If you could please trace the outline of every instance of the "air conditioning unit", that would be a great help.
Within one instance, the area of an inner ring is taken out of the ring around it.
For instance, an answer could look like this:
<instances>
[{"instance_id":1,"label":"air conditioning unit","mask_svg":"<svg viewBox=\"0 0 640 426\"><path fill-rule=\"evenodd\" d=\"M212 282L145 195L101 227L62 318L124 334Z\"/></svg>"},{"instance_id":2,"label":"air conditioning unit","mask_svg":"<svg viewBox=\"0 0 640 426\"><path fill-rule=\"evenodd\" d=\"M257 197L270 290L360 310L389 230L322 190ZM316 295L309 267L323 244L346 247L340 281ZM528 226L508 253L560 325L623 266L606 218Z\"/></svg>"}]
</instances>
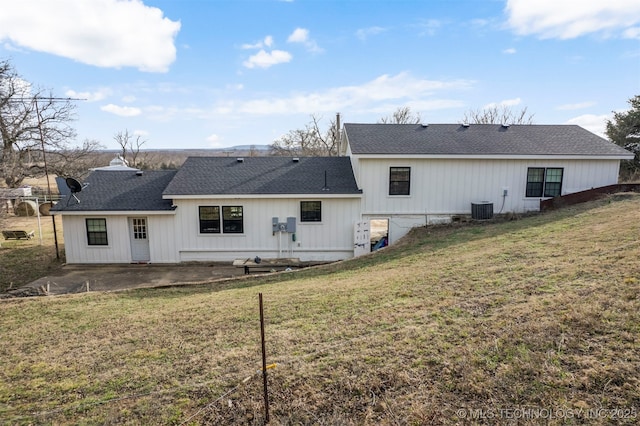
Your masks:
<instances>
[{"instance_id":1,"label":"air conditioning unit","mask_svg":"<svg viewBox=\"0 0 640 426\"><path fill-rule=\"evenodd\" d=\"M471 215L472 219L477 220L487 220L493 218L493 203L486 201L482 201L478 202L471 202Z\"/></svg>"}]
</instances>

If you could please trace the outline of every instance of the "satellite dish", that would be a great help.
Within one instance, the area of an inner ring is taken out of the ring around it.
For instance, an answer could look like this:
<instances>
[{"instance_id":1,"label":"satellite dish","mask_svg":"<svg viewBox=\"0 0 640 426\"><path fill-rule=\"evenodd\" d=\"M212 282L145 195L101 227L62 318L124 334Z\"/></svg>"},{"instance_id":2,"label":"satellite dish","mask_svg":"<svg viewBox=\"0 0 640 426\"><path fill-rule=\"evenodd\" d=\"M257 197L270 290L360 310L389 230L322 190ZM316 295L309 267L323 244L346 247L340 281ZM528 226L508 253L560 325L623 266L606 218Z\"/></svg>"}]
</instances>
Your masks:
<instances>
[{"instance_id":1,"label":"satellite dish","mask_svg":"<svg viewBox=\"0 0 640 426\"><path fill-rule=\"evenodd\" d=\"M76 193L81 192L82 188L82 186L79 181L73 178L69 177L65 179L66 184L69 188L71 192L72 193Z\"/></svg>"},{"instance_id":2,"label":"satellite dish","mask_svg":"<svg viewBox=\"0 0 640 426\"><path fill-rule=\"evenodd\" d=\"M87 186L87 184L83 185L77 180L73 178L69 177L65 178L65 182L70 191L72 196L78 202L76 203L80 203L80 201L76 195L74 194L81 192L83 188ZM69 204L68 203L69 199L67 202L67 206Z\"/></svg>"}]
</instances>

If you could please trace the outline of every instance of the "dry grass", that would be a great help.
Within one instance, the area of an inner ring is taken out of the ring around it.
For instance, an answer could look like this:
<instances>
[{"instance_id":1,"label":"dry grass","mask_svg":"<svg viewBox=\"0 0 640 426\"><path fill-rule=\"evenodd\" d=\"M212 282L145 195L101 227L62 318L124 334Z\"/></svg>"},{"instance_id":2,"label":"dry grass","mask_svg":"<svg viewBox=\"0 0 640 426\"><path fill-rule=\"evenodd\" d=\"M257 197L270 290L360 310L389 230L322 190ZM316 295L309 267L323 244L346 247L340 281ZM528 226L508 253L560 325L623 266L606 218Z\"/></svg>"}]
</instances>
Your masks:
<instances>
[{"instance_id":1,"label":"dry grass","mask_svg":"<svg viewBox=\"0 0 640 426\"><path fill-rule=\"evenodd\" d=\"M41 216L39 223L37 217L27 217L9 216L5 213L0 219L0 229L35 231L35 237L29 240L5 240L0 236L0 287L0 293L8 288L15 288L31 282L39 278L53 273L61 269L64 255L62 226L60 218L56 218L56 231L59 249L57 254L62 258L57 260L54 239L52 216Z\"/></svg>"},{"instance_id":2,"label":"dry grass","mask_svg":"<svg viewBox=\"0 0 640 426\"><path fill-rule=\"evenodd\" d=\"M0 390L0 418L16 424L200 424L263 423L261 383L256 374L246 385L241 382L260 367L260 354L257 292L264 293L268 360L280 364L269 373L271 414L273 424L636 424L640 403L640 196L631 194L502 224L416 229L404 243L360 259L316 269L264 278L253 277L229 287L206 286L5 301L1 303Z\"/></svg>"}]
</instances>

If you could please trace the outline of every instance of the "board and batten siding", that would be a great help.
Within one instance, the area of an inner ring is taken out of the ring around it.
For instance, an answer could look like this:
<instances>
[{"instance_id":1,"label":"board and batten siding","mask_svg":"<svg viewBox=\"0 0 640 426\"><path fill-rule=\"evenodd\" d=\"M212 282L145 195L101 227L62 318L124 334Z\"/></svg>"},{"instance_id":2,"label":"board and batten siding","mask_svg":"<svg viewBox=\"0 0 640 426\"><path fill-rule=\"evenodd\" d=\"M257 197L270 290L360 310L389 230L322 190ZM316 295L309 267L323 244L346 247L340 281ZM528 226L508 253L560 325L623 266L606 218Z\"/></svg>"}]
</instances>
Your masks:
<instances>
[{"instance_id":1,"label":"board and batten siding","mask_svg":"<svg viewBox=\"0 0 640 426\"><path fill-rule=\"evenodd\" d=\"M167 215L147 216L148 234L150 249L150 258L151 263L179 263L179 257L176 248L176 234L175 215Z\"/></svg>"},{"instance_id":2,"label":"board and batten siding","mask_svg":"<svg viewBox=\"0 0 640 426\"><path fill-rule=\"evenodd\" d=\"M538 210L540 198L525 198L528 167L563 168L562 195L618 182L619 160L562 160L470 159L359 159L357 170L357 180L363 191L363 216L388 215L444 215L471 214L471 202L487 201L494 204L494 213L501 210L503 199L503 192L506 188L508 195L504 199L503 213ZM389 196L389 173L390 167L411 167L410 196Z\"/></svg>"},{"instance_id":3,"label":"board and batten siding","mask_svg":"<svg viewBox=\"0 0 640 426\"><path fill-rule=\"evenodd\" d=\"M62 218L66 262L70 264L81 263L127 263L131 262L131 250L127 217L123 216L92 215L88 216L63 215ZM104 246L96 246L88 245L87 239L86 218L106 218L107 235L108 245Z\"/></svg>"},{"instance_id":4,"label":"board and batten siding","mask_svg":"<svg viewBox=\"0 0 640 426\"><path fill-rule=\"evenodd\" d=\"M355 223L360 220L360 198L316 198L311 196L302 198L266 198L254 199L248 198L228 199L174 199L174 203L177 207L175 219L176 233L176 246L180 261L232 261L239 258L253 258L257 256L264 258L291 257L299 258L303 261L333 261L353 257ZM243 234L201 234L199 230L199 206L243 206ZM322 201L322 222L300 222L300 201ZM280 222L286 222L287 217L296 217L295 242L290 233L273 233L272 224L272 217L278 217Z\"/></svg>"},{"instance_id":5,"label":"board and batten siding","mask_svg":"<svg viewBox=\"0 0 640 426\"><path fill-rule=\"evenodd\" d=\"M173 215L154 215L146 216L142 214L120 215L97 215L63 215L62 220L66 262L70 264L83 263L94 264L113 263L128 263L132 262L130 232L128 218L133 217L145 217L147 221L147 231L150 247L150 263L174 263L178 261L175 249L175 235L173 221ZM86 218L102 218L106 219L108 246L93 246L87 244Z\"/></svg>"}]
</instances>

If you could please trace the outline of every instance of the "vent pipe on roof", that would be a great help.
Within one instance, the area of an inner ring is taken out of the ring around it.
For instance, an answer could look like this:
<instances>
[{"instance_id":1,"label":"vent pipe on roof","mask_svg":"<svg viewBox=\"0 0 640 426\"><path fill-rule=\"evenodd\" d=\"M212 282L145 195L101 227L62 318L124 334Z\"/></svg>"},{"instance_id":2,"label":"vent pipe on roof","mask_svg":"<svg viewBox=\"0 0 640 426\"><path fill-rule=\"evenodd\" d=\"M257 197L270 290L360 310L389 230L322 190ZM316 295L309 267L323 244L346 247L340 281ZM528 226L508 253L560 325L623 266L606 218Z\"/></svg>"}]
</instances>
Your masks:
<instances>
[{"instance_id":1,"label":"vent pipe on roof","mask_svg":"<svg viewBox=\"0 0 640 426\"><path fill-rule=\"evenodd\" d=\"M467 128L471 125L468 123L463 123L462 126L466 128Z\"/></svg>"},{"instance_id":2,"label":"vent pipe on roof","mask_svg":"<svg viewBox=\"0 0 640 426\"><path fill-rule=\"evenodd\" d=\"M299 162L301 160L297 157L293 157L292 161L295 163Z\"/></svg>"},{"instance_id":3,"label":"vent pipe on roof","mask_svg":"<svg viewBox=\"0 0 640 426\"><path fill-rule=\"evenodd\" d=\"M329 191L330 189L327 184L327 172L325 169L324 174L324 185L322 189L322 191Z\"/></svg>"},{"instance_id":4,"label":"vent pipe on roof","mask_svg":"<svg viewBox=\"0 0 640 426\"><path fill-rule=\"evenodd\" d=\"M341 154L341 117L340 112L336 112L336 131L335 135L336 139L336 143L337 155L340 156Z\"/></svg>"},{"instance_id":5,"label":"vent pipe on roof","mask_svg":"<svg viewBox=\"0 0 640 426\"><path fill-rule=\"evenodd\" d=\"M423 128L427 128L428 127L428 123L421 123L421 125Z\"/></svg>"},{"instance_id":6,"label":"vent pipe on roof","mask_svg":"<svg viewBox=\"0 0 640 426\"><path fill-rule=\"evenodd\" d=\"M244 158L240 157L238 157L237 160L238 163L242 163L244 162Z\"/></svg>"},{"instance_id":7,"label":"vent pipe on roof","mask_svg":"<svg viewBox=\"0 0 640 426\"><path fill-rule=\"evenodd\" d=\"M141 170L137 170L136 172L136 176L141 176L143 175L143 171Z\"/></svg>"},{"instance_id":8,"label":"vent pipe on roof","mask_svg":"<svg viewBox=\"0 0 640 426\"><path fill-rule=\"evenodd\" d=\"M504 123L503 122L502 127L508 129L510 125L508 123Z\"/></svg>"}]
</instances>

